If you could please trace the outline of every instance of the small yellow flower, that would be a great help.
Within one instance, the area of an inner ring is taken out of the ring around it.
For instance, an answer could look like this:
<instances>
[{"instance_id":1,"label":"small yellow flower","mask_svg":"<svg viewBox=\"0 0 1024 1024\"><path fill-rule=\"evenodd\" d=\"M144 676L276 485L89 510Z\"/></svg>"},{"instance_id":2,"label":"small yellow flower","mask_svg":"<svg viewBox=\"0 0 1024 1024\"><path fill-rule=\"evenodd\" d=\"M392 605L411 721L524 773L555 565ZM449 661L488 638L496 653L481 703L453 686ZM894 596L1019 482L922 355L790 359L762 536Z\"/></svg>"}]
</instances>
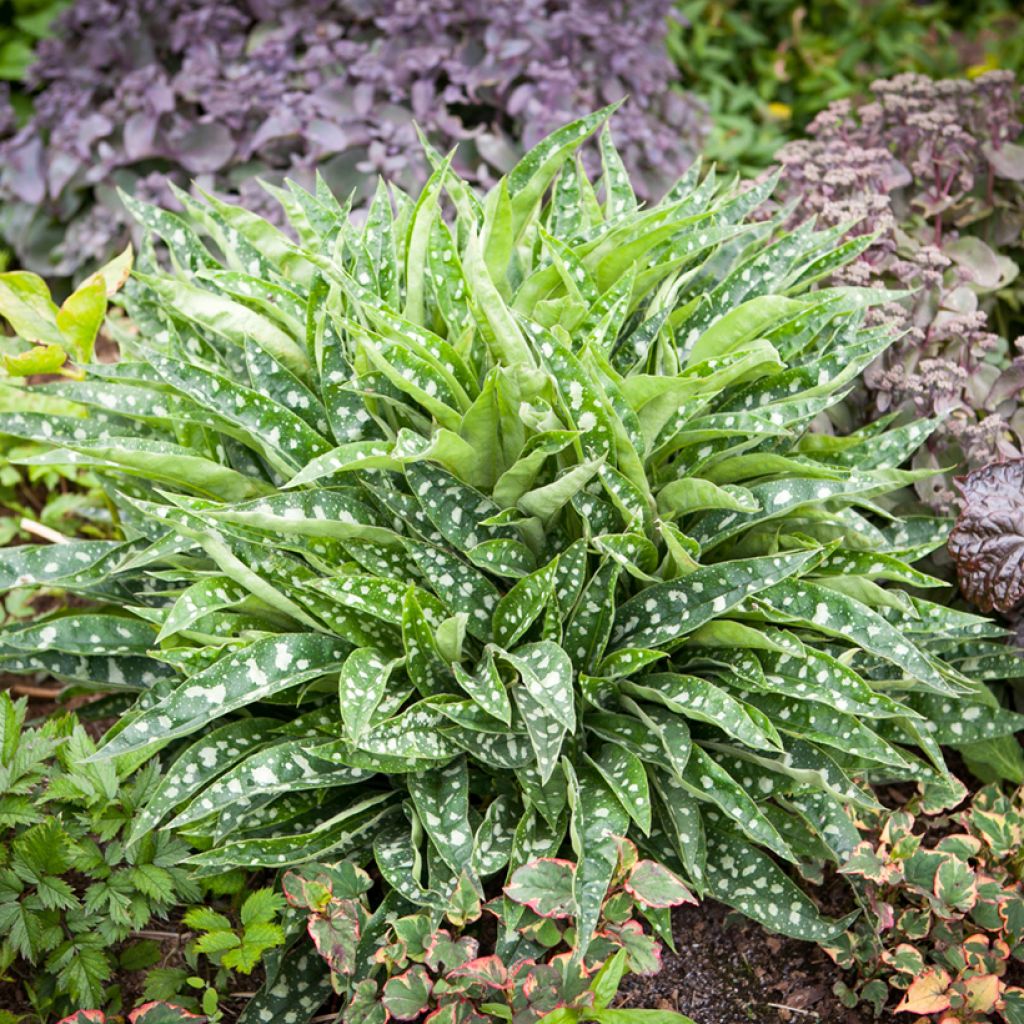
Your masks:
<instances>
[{"instance_id":1,"label":"small yellow flower","mask_svg":"<svg viewBox=\"0 0 1024 1024\"><path fill-rule=\"evenodd\" d=\"M780 102L770 102L767 107L768 113L773 119L780 120L787 120L791 118L792 114L792 108L787 104Z\"/></svg>"}]
</instances>

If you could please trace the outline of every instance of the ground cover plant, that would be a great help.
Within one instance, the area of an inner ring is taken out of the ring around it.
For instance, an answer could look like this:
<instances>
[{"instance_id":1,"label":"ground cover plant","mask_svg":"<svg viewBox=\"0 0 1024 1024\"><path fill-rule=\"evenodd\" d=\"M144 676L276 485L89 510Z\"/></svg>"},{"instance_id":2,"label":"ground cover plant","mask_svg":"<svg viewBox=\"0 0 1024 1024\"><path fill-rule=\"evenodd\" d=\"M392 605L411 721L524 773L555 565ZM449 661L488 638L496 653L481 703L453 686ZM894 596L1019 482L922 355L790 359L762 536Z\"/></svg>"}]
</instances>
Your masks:
<instances>
[{"instance_id":1,"label":"ground cover plant","mask_svg":"<svg viewBox=\"0 0 1024 1024\"><path fill-rule=\"evenodd\" d=\"M783 168L781 195L794 203L794 223L815 215L825 225L851 224L851 235L875 235L872 245L834 277L833 281L906 289L906 296L872 312L876 322L888 322L899 339L864 375L864 389L849 402L846 427L899 409L911 414L943 417L944 424L917 453L915 466L932 466L936 473L918 484L919 496L939 510L950 510L955 493L948 470L1020 455L1024 416L1018 397L1024 382L1020 280L1021 232L1024 221L1024 157L1020 86L1011 72L989 72L973 79L935 81L912 73L872 84L872 103L836 103L812 122L808 139L792 142L778 154Z\"/></svg>"},{"instance_id":2,"label":"ground cover plant","mask_svg":"<svg viewBox=\"0 0 1024 1024\"><path fill-rule=\"evenodd\" d=\"M80 277L123 247L129 220L116 196L116 186L165 205L171 199L167 179L183 186L197 178L204 187L243 196L248 207L276 217L278 209L256 183L256 175L278 182L284 174L309 184L318 167L339 196L372 184L373 171L417 188L430 173L417 141L414 120L444 148L459 142L458 167L464 175L489 183L514 163L523 151L563 122L629 94L634 113L618 127L625 158L649 197L657 195L694 157L704 130L704 114L695 100L668 87L676 72L663 46L672 0L546 0L412 4L383 0L353 4L335 0L304 0L286 5L196 0L75 0L39 52L28 79L35 111L23 125L0 113L1 229L21 266L52 278Z\"/></svg>"},{"instance_id":3,"label":"ground cover plant","mask_svg":"<svg viewBox=\"0 0 1024 1024\"><path fill-rule=\"evenodd\" d=\"M342 998L342 1021L418 1020L479 1022L500 1019L521 1024L592 1020L609 1024L693 1024L687 1017L666 1011L616 1011L608 1008L625 973L651 975L660 968L662 942L645 932L634 915L643 916L670 942L669 910L693 899L685 885L664 866L638 857L635 845L620 839L615 869L603 900L594 940L578 959L574 947L578 934L574 889L577 866L570 861L543 857L520 866L511 876L502 893L484 905L470 885L460 889L442 916L428 908L394 918L375 913L366 896L373 885L371 877L347 861L338 866L312 864L283 876L288 903L308 914L307 931L330 970L331 985ZM497 939L487 942L485 923L497 918Z\"/></svg>"},{"instance_id":4,"label":"ground cover plant","mask_svg":"<svg viewBox=\"0 0 1024 1024\"><path fill-rule=\"evenodd\" d=\"M1021 847L1024 818L1021 789L1009 795L993 784L980 790L963 810L949 816L925 820L926 833L917 832L913 805L863 822L861 827L871 838L860 842L841 871L853 880L863 911L855 926L827 950L841 967L855 970L854 986L838 983L844 999L852 1006L861 1001L873 1005L876 1015L895 1001L895 1010L946 1023L1000 1020L1012 1024L1024 1019L1024 989L1006 980L1009 965L1024 958L1024 896L1021 889Z\"/></svg>"},{"instance_id":5,"label":"ground cover plant","mask_svg":"<svg viewBox=\"0 0 1024 1024\"><path fill-rule=\"evenodd\" d=\"M453 902L491 898L525 863L572 852L573 958L580 963L594 944L625 834L699 896L712 896L787 935L828 942L847 922L826 919L797 883L844 859L860 840L846 807L877 808L868 780L917 782L930 809L957 803L965 791L945 770L940 744L997 743L1020 726L985 685L1020 670L995 623L917 595L943 585L911 564L946 540L946 520L898 514L917 473L899 469L938 424L882 420L844 438L808 429L892 341L888 329L864 322L885 291L816 285L872 241L757 214L776 183L743 188L692 168L654 207L640 207L608 130L599 135L604 169L593 182L574 155L610 115L605 110L556 131L484 195L429 149L435 172L418 198L381 185L362 223L325 187L276 189L296 238L241 207L180 194L181 216L122 197L147 231L133 278L119 294L129 320L108 322L123 351L120 364L77 363L74 378L29 389L74 405L66 414L4 413L0 432L47 446L29 464L87 467L104 479L123 539L23 546L0 555L6 584L61 587L94 603L0 633L0 669L52 673L82 686L137 694L88 763L161 755L169 767L124 837L130 851L160 826L195 845L187 864L201 880L235 868L275 871L343 857L374 868L387 899L444 915ZM317 1011L329 973L318 955L273 955L265 987L249 1008L292 1024Z\"/></svg>"}]
</instances>

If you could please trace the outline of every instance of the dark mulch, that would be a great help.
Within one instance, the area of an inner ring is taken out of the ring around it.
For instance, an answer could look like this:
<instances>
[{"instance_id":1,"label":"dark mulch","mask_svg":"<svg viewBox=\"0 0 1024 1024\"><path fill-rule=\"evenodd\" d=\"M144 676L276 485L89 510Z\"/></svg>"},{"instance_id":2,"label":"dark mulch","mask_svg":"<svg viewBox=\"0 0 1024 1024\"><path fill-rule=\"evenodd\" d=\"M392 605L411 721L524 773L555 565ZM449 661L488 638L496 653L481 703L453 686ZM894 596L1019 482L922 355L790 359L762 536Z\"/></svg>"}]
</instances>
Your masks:
<instances>
[{"instance_id":1,"label":"dark mulch","mask_svg":"<svg viewBox=\"0 0 1024 1024\"><path fill-rule=\"evenodd\" d=\"M771 934L710 900L699 906L678 908L672 922L678 953L665 950L663 971L651 978L631 977L625 980L620 991L621 1006L675 1010L690 1016L698 1024L866 1024L875 1020L865 1006L852 1011L843 1007L831 989L843 974L817 946ZM876 1024L893 1024L898 1019L886 1014Z\"/></svg>"}]
</instances>

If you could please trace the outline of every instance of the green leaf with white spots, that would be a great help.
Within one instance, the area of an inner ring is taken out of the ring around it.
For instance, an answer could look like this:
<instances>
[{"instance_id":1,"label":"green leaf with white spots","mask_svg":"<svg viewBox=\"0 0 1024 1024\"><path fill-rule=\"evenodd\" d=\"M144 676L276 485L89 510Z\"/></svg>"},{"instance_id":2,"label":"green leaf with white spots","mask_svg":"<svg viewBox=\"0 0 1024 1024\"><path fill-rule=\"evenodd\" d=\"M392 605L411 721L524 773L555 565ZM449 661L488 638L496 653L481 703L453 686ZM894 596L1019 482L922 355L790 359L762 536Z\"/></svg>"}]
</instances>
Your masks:
<instances>
[{"instance_id":1,"label":"green leaf with white spots","mask_svg":"<svg viewBox=\"0 0 1024 1024\"><path fill-rule=\"evenodd\" d=\"M651 800L646 771L640 759L625 747L614 743L605 743L592 762L629 816L646 835L651 829Z\"/></svg>"},{"instance_id":2,"label":"green leaf with white spots","mask_svg":"<svg viewBox=\"0 0 1024 1024\"><path fill-rule=\"evenodd\" d=\"M186 589L176 600L164 621L156 638L157 642L185 630L192 624L209 613L234 606L242 602L249 595L246 590L234 584L229 578L222 576L215 576L197 582Z\"/></svg>"},{"instance_id":3,"label":"green leaf with white spots","mask_svg":"<svg viewBox=\"0 0 1024 1024\"><path fill-rule=\"evenodd\" d=\"M613 649L629 646L653 648L670 643L737 605L749 597L797 573L817 555L812 550L716 564L700 568L683 579L655 585L647 588L618 608L612 639Z\"/></svg>"},{"instance_id":4,"label":"green leaf with white spots","mask_svg":"<svg viewBox=\"0 0 1024 1024\"><path fill-rule=\"evenodd\" d=\"M469 779L465 758L457 758L445 766L411 774L408 781L410 793L421 823L445 862L458 874L470 863L474 848L474 836L469 821Z\"/></svg>"},{"instance_id":5,"label":"green leaf with white spots","mask_svg":"<svg viewBox=\"0 0 1024 1024\"><path fill-rule=\"evenodd\" d=\"M483 711L507 725L511 725L512 711L509 698L491 652L486 651L478 666L477 671L471 674L457 664L452 666L456 683Z\"/></svg>"},{"instance_id":6,"label":"green leaf with white spots","mask_svg":"<svg viewBox=\"0 0 1024 1024\"><path fill-rule=\"evenodd\" d=\"M693 796L699 800L712 804L721 811L721 820L729 822L754 841L766 847L784 859L795 862L797 858L789 846L743 787L699 746L695 744L682 779Z\"/></svg>"},{"instance_id":7,"label":"green leaf with white spots","mask_svg":"<svg viewBox=\"0 0 1024 1024\"><path fill-rule=\"evenodd\" d=\"M327 789L360 783L369 779L373 773L322 761L308 754L309 739L301 738L272 744L246 756L241 762L231 767L203 790L190 804L169 823L168 827L180 829L213 813L221 813L226 808L239 804L245 807L255 794L260 800L278 794L288 794L311 789Z\"/></svg>"},{"instance_id":8,"label":"green leaf with white spots","mask_svg":"<svg viewBox=\"0 0 1024 1024\"><path fill-rule=\"evenodd\" d=\"M622 683L623 691L639 698L660 703L687 718L713 725L743 744L762 750L781 749L781 742L771 722L759 722L750 709L723 689L699 677L672 673L655 673L640 677L638 681Z\"/></svg>"},{"instance_id":9,"label":"green leaf with white spots","mask_svg":"<svg viewBox=\"0 0 1024 1024\"><path fill-rule=\"evenodd\" d=\"M806 581L784 580L758 592L755 601L770 611L772 617L786 623L797 623L839 639L854 641L866 650L897 665L922 687L941 694L959 693L959 686L946 678L926 655L920 651L911 639L892 626L875 612L854 599Z\"/></svg>"},{"instance_id":10,"label":"green leaf with white spots","mask_svg":"<svg viewBox=\"0 0 1024 1024\"><path fill-rule=\"evenodd\" d=\"M708 833L707 881L710 893L717 899L759 922L770 930L806 941L825 943L834 938L847 926L847 920L831 921L823 916L815 905L770 858L742 839L723 831L715 830Z\"/></svg>"},{"instance_id":11,"label":"green leaf with white spots","mask_svg":"<svg viewBox=\"0 0 1024 1024\"><path fill-rule=\"evenodd\" d=\"M575 771L566 760L564 766L569 786L570 836L578 861L573 887L573 894L578 911L576 956L582 957L586 951L599 921L601 907L618 859L618 837L625 835L628 827L628 816L599 772L588 764L580 765Z\"/></svg>"},{"instance_id":12,"label":"green leaf with white spots","mask_svg":"<svg viewBox=\"0 0 1024 1024\"><path fill-rule=\"evenodd\" d=\"M295 633L262 639L216 663L185 682L121 731L99 750L96 758L109 758L195 732L214 719L309 680L341 668L348 645L336 638L309 633Z\"/></svg>"},{"instance_id":13,"label":"green leaf with white spots","mask_svg":"<svg viewBox=\"0 0 1024 1024\"><path fill-rule=\"evenodd\" d=\"M163 775L158 786L144 806L135 814L127 841L129 845L136 843L163 820L173 808L186 802L213 780L235 765L239 760L271 738L275 720L267 718L250 718L233 722L212 731L200 741L186 748Z\"/></svg>"},{"instance_id":14,"label":"green leaf with white spots","mask_svg":"<svg viewBox=\"0 0 1024 1024\"><path fill-rule=\"evenodd\" d=\"M383 697L390 676L396 662L383 656L378 650L371 648L359 648L347 656L339 676L338 690L341 714L347 736L355 743L359 742Z\"/></svg>"}]
</instances>

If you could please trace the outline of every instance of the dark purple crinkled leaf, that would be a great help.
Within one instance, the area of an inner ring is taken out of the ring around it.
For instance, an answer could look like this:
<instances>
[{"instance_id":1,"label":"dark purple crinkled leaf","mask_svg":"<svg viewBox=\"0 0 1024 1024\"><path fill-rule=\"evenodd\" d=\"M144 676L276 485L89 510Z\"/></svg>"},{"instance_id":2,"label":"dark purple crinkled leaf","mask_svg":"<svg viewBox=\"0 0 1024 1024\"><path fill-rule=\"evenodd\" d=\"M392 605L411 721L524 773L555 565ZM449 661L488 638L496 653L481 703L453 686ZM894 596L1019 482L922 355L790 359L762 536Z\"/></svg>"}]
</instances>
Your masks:
<instances>
[{"instance_id":1,"label":"dark purple crinkled leaf","mask_svg":"<svg viewBox=\"0 0 1024 1024\"><path fill-rule=\"evenodd\" d=\"M998 610L1007 613L1024 600L1024 458L988 465L957 480L962 496L962 512L949 538L949 550L957 565L961 590L965 597L984 611Z\"/></svg>"}]
</instances>

